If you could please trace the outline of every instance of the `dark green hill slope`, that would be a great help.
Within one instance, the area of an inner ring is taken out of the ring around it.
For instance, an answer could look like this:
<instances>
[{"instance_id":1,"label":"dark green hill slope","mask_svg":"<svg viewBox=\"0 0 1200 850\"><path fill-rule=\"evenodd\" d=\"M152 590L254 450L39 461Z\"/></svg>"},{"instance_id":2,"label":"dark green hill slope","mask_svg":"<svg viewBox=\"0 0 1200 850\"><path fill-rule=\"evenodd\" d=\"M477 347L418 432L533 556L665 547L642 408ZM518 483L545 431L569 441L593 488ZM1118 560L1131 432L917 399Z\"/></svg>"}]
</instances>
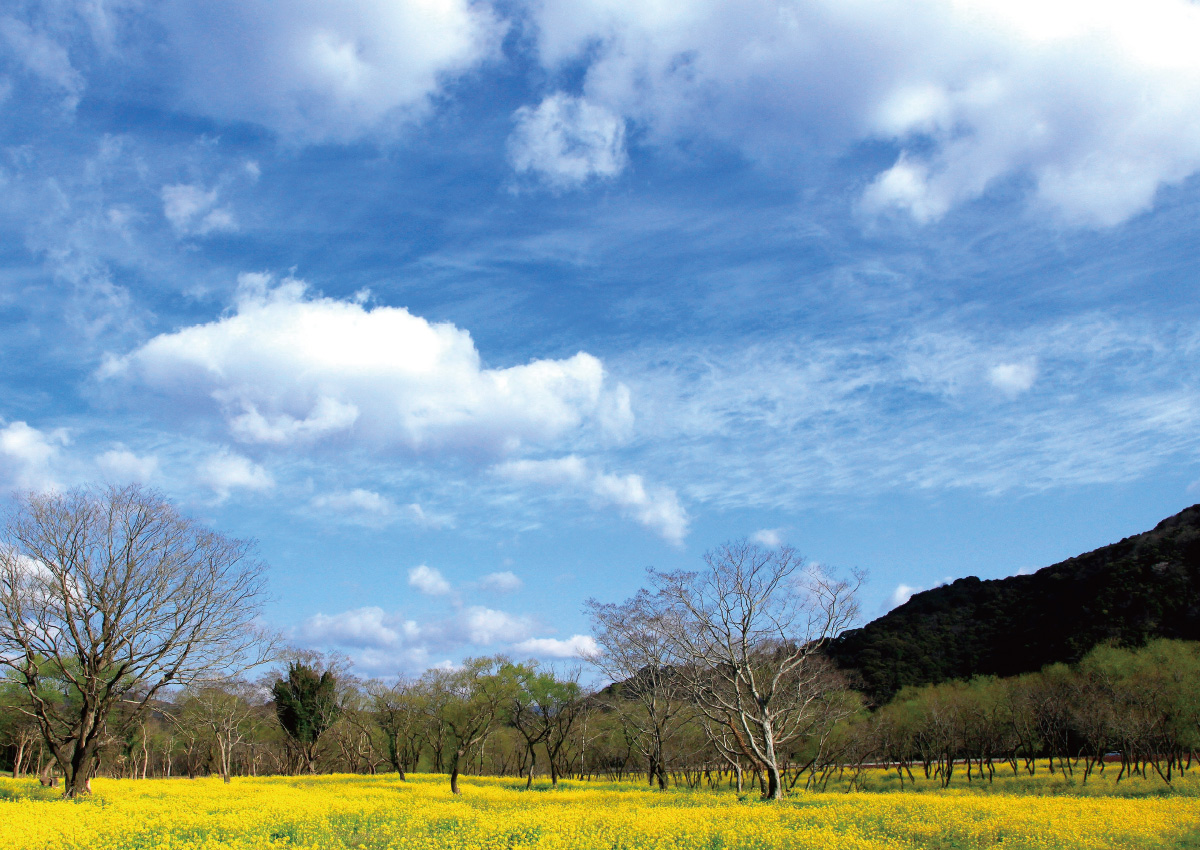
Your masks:
<instances>
[{"instance_id":1,"label":"dark green hill slope","mask_svg":"<svg viewBox=\"0 0 1200 850\"><path fill-rule=\"evenodd\" d=\"M875 700L884 701L902 687L987 674L1006 676L1037 670L1049 663L1077 661L1099 642L1110 641L1135 647L1153 636L1200 640L1200 504L1159 523L1154 529L1030 574L985 582L973 576L915 595L906 603L860 629L848 631L830 644L829 653L842 669L859 671L865 691Z\"/></svg>"}]
</instances>

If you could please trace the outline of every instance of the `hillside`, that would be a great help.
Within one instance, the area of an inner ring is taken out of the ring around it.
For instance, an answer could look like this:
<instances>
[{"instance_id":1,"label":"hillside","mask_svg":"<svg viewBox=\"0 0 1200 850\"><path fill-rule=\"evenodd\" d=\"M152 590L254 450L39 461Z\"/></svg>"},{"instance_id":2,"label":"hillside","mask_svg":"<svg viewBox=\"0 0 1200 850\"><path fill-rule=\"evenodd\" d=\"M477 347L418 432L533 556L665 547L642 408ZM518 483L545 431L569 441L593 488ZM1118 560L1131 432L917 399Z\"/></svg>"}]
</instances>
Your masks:
<instances>
[{"instance_id":1,"label":"hillside","mask_svg":"<svg viewBox=\"0 0 1200 850\"><path fill-rule=\"evenodd\" d=\"M862 688L875 700L884 701L903 686L990 674L1005 676L1036 670L1051 662L1075 662L1098 643L1111 640L1123 645L1138 645L1155 636L1200 640L1200 504L1162 521L1152 530L1028 574L986 582L972 576L913 596L908 602L859 629L848 631L830 644L829 653L842 669L859 671Z\"/></svg>"}]
</instances>

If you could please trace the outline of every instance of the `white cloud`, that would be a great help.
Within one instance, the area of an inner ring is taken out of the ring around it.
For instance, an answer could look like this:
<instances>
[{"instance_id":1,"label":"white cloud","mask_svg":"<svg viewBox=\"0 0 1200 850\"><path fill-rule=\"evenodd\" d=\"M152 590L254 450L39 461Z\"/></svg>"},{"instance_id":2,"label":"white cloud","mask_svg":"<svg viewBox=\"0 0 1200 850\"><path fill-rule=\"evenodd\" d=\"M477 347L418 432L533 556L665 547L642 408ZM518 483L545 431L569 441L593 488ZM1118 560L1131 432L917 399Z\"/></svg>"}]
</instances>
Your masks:
<instances>
[{"instance_id":1,"label":"white cloud","mask_svg":"<svg viewBox=\"0 0 1200 850\"><path fill-rule=\"evenodd\" d=\"M418 503L410 503L402 507L401 512L415 524L427 528L436 529L453 528L455 523L452 515L443 513L431 512Z\"/></svg>"},{"instance_id":2,"label":"white cloud","mask_svg":"<svg viewBox=\"0 0 1200 850\"><path fill-rule=\"evenodd\" d=\"M401 520L425 528L439 529L453 526L453 518L448 515L428 511L418 503L398 504L386 495L363 488L355 488L348 490L336 490L318 494L310 500L310 507L322 515L365 527L380 528Z\"/></svg>"},{"instance_id":3,"label":"white cloud","mask_svg":"<svg viewBox=\"0 0 1200 850\"><path fill-rule=\"evenodd\" d=\"M387 497L373 491L362 488L356 488L351 490L339 490L314 496L310 503L313 508L324 515L332 514L349 522L370 527L379 527L387 524L393 520L397 512L397 506Z\"/></svg>"},{"instance_id":4,"label":"white cloud","mask_svg":"<svg viewBox=\"0 0 1200 850\"><path fill-rule=\"evenodd\" d=\"M71 442L66 429L56 429L48 432L29 426L25 421L15 421L0 429L0 484L23 490L38 490L53 489L58 486L54 476L54 467L60 456L60 448Z\"/></svg>"},{"instance_id":5,"label":"white cloud","mask_svg":"<svg viewBox=\"0 0 1200 850\"><path fill-rule=\"evenodd\" d=\"M636 123L647 143L674 144L705 133L767 163L794 163L797 150L837 155L863 139L891 140L899 149L898 159L866 190L865 207L875 212L897 207L925 222L1015 176L1031 184L1036 202L1072 222L1105 227L1150 207L1159 187L1180 182L1200 168L1200 124L1194 108L1200 97L1200 7L1188 0L1148 0L1138 4L1081 0L1034 2L931 0L845 2L841 0L702 0L675 4L615 3L610 0L544 0L534 8L541 62L551 72L586 63L582 92L586 101Z\"/></svg>"},{"instance_id":6,"label":"white cloud","mask_svg":"<svg viewBox=\"0 0 1200 850\"><path fill-rule=\"evenodd\" d=\"M577 634L565 640L550 638L535 638L522 641L513 645L512 650L520 656L528 656L538 658L578 658L587 659L599 654L599 648L593 636Z\"/></svg>"},{"instance_id":7,"label":"white cloud","mask_svg":"<svg viewBox=\"0 0 1200 850\"><path fill-rule=\"evenodd\" d=\"M254 492L262 492L272 489L275 483L273 477L260 465L241 455L224 450L208 457L198 470L200 481L212 489L219 500L224 501L236 490L244 490Z\"/></svg>"},{"instance_id":8,"label":"white cloud","mask_svg":"<svg viewBox=\"0 0 1200 850\"><path fill-rule=\"evenodd\" d=\"M329 615L320 612L306 619L295 632L296 637L307 646L348 650L357 667L368 672L383 673L428 668L432 658L472 646L481 648L527 641L535 625L530 618L482 606L458 607L448 617L421 622L373 605Z\"/></svg>"},{"instance_id":9,"label":"white cloud","mask_svg":"<svg viewBox=\"0 0 1200 850\"><path fill-rule=\"evenodd\" d=\"M495 467L496 474L521 483L551 486L586 496L596 504L613 506L670 542L679 545L688 532L689 518L673 490L663 487L648 487L640 474L617 475L594 469L582 458L572 455L561 458L548 460L519 460L506 462Z\"/></svg>"},{"instance_id":10,"label":"white cloud","mask_svg":"<svg viewBox=\"0 0 1200 850\"><path fill-rule=\"evenodd\" d=\"M176 74L184 107L225 120L246 121L267 126L294 142L350 141L400 120L420 115L447 82L467 72L497 53L506 28L487 4L462 0L351 0L334 4L318 0L169 0L156 10L178 69Z\"/></svg>"},{"instance_id":11,"label":"white cloud","mask_svg":"<svg viewBox=\"0 0 1200 850\"><path fill-rule=\"evenodd\" d=\"M581 185L592 178L608 178L619 174L626 166L624 120L605 107L559 92L545 98L536 108L522 107L514 114L516 126L509 140L509 159L517 173L534 173L553 188L569 188Z\"/></svg>"},{"instance_id":12,"label":"white cloud","mask_svg":"<svg viewBox=\"0 0 1200 850\"><path fill-rule=\"evenodd\" d=\"M83 76L72 66L67 49L49 34L37 31L27 23L8 15L0 15L0 43L7 47L7 54L16 60L24 71L45 82L62 90L65 96L65 106L69 109L74 108L84 88Z\"/></svg>"},{"instance_id":13,"label":"white cloud","mask_svg":"<svg viewBox=\"0 0 1200 850\"><path fill-rule=\"evenodd\" d=\"M406 635L412 636L418 632L416 624L399 622L385 614L384 609L377 607L364 607L329 616L319 613L306 620L299 633L305 640L320 644L335 644L343 646L385 648L399 645Z\"/></svg>"},{"instance_id":14,"label":"white cloud","mask_svg":"<svg viewBox=\"0 0 1200 850\"><path fill-rule=\"evenodd\" d=\"M235 230L237 225L232 212L228 207L218 207L218 189L206 190L199 186L187 184L165 185L161 191L164 215L179 235L205 235L214 232Z\"/></svg>"},{"instance_id":15,"label":"white cloud","mask_svg":"<svg viewBox=\"0 0 1200 850\"><path fill-rule=\"evenodd\" d=\"M123 446L118 446L101 454L97 459L97 465L108 480L116 482L148 482L156 475L159 467L158 457L151 455L140 456Z\"/></svg>"},{"instance_id":16,"label":"white cloud","mask_svg":"<svg viewBox=\"0 0 1200 850\"><path fill-rule=\"evenodd\" d=\"M1025 361L1017 363L1004 363L998 364L990 369L988 375L990 381L994 386L1010 396L1016 396L1031 389L1037 377L1038 369L1035 361Z\"/></svg>"},{"instance_id":17,"label":"white cloud","mask_svg":"<svg viewBox=\"0 0 1200 850\"><path fill-rule=\"evenodd\" d=\"M408 577L409 585L428 595L444 595L449 593L451 589L450 584L437 569L424 565L420 565L409 570Z\"/></svg>"},{"instance_id":18,"label":"white cloud","mask_svg":"<svg viewBox=\"0 0 1200 850\"><path fill-rule=\"evenodd\" d=\"M290 279L275 287L266 275L242 275L235 313L212 322L157 336L126 357L110 358L100 375L128 379L179 398L210 398L218 404L234 436L243 441L282 444L340 437L378 447L401 446L417 452L455 451L475 456L504 456L527 446L555 442L589 428L604 435L626 431L630 417L627 390L609 386L601 361L583 351L563 360L540 360L500 369L485 368L469 334L449 323L431 323L398 307L365 307L362 303L307 296L304 283Z\"/></svg>"},{"instance_id":19,"label":"white cloud","mask_svg":"<svg viewBox=\"0 0 1200 850\"><path fill-rule=\"evenodd\" d=\"M501 593L515 592L523 586L522 580L511 571L501 571L487 574L480 579L479 583L480 587L486 590Z\"/></svg>"},{"instance_id":20,"label":"white cloud","mask_svg":"<svg viewBox=\"0 0 1200 850\"><path fill-rule=\"evenodd\" d=\"M917 593L922 592L925 588L913 586L901 583L892 592L885 604L885 610L889 611L908 602L911 597Z\"/></svg>"},{"instance_id":21,"label":"white cloud","mask_svg":"<svg viewBox=\"0 0 1200 850\"><path fill-rule=\"evenodd\" d=\"M506 612L481 606L471 606L464 611L461 620L462 632L468 642L477 645L489 645L494 643L519 641L527 637L533 628L533 622L527 617L515 616Z\"/></svg>"},{"instance_id":22,"label":"white cloud","mask_svg":"<svg viewBox=\"0 0 1200 850\"><path fill-rule=\"evenodd\" d=\"M784 543L783 529L760 529L750 536L752 541L761 545L771 548L778 547Z\"/></svg>"},{"instance_id":23,"label":"white cloud","mask_svg":"<svg viewBox=\"0 0 1200 850\"><path fill-rule=\"evenodd\" d=\"M708 346L700 357L693 349L671 346L633 351L618 367L630 380L640 413L636 461L646 469L671 469L672 480L687 482L686 499L712 508L794 510L825 503L828 499L958 487L991 494L1041 492L1054 488L1133 481L1193 461L1200 444L1200 333L1192 322L1152 322L1090 314L980 336L939 322L936 330L919 326L873 340L844 341L821 337L722 350ZM1015 407L990 382L990 369L1004 363L1037 363L1037 377Z\"/></svg>"}]
</instances>

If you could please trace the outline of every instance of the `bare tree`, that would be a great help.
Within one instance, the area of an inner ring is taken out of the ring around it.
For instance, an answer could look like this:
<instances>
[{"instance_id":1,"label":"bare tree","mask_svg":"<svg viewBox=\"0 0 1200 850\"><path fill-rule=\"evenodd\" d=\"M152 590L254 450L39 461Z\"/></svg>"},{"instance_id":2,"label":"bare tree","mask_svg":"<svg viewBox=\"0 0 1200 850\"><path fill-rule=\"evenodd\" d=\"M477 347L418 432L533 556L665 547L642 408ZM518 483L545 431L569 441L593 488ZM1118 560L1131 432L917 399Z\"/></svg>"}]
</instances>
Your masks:
<instances>
[{"instance_id":1,"label":"bare tree","mask_svg":"<svg viewBox=\"0 0 1200 850\"><path fill-rule=\"evenodd\" d=\"M384 734L389 761L401 780L406 780L406 769L415 768L419 760L421 739L424 731L424 715L422 711L422 695L413 682L400 677L391 685L374 679L366 686L372 702L374 720Z\"/></svg>"},{"instance_id":2,"label":"bare tree","mask_svg":"<svg viewBox=\"0 0 1200 850\"><path fill-rule=\"evenodd\" d=\"M211 738L223 780L227 785L231 780L233 752L250 734L257 703L261 703L263 695L248 682L235 678L205 680L194 683L182 692L177 700L180 710L179 718L168 715L178 725L202 731Z\"/></svg>"},{"instance_id":3,"label":"bare tree","mask_svg":"<svg viewBox=\"0 0 1200 850\"><path fill-rule=\"evenodd\" d=\"M265 595L264 565L253 556L250 542L227 538L179 514L160 494L134 486L79 489L64 493L28 494L19 498L8 517L0 550L0 661L30 696L30 711L65 778L65 797L88 793L98 748L106 734L119 735L138 720L167 684L186 684L217 672L243 668L261 660L264 636L254 625ZM112 709L124 701L118 716Z\"/></svg>"},{"instance_id":4,"label":"bare tree","mask_svg":"<svg viewBox=\"0 0 1200 850\"><path fill-rule=\"evenodd\" d=\"M808 566L790 546L768 549L744 540L720 546L705 554L705 570L650 574L656 593L657 622L676 665L676 674L687 681L689 693L701 710L719 726L730 728L739 745L762 766L767 778L766 798L777 799L784 794L781 772L784 745L811 732L815 720L824 715L825 695L834 684L819 653L825 642L852 623L857 615L855 595L861 577L853 583L829 577L824 571Z\"/></svg>"},{"instance_id":5,"label":"bare tree","mask_svg":"<svg viewBox=\"0 0 1200 850\"><path fill-rule=\"evenodd\" d=\"M590 612L596 640L601 652L589 659L614 682L612 706L619 712L624 725L635 732L632 742L647 760L648 781L657 782L661 791L667 787L667 760L671 741L694 714L687 696L687 683L680 673L660 599L643 590L620 605L587 600L586 607Z\"/></svg>"}]
</instances>

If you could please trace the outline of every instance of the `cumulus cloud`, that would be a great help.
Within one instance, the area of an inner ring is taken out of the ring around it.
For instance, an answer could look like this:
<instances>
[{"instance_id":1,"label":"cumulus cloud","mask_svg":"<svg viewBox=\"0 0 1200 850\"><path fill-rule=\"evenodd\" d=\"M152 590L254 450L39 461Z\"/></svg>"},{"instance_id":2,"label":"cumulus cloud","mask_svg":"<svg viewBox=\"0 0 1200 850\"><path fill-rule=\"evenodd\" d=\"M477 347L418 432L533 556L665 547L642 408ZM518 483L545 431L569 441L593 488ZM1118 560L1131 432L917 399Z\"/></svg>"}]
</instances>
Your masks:
<instances>
[{"instance_id":1,"label":"cumulus cloud","mask_svg":"<svg viewBox=\"0 0 1200 850\"><path fill-rule=\"evenodd\" d=\"M511 571L501 571L487 574L479 581L479 586L485 590L500 593L514 592L523 586L522 580Z\"/></svg>"},{"instance_id":2,"label":"cumulus cloud","mask_svg":"<svg viewBox=\"0 0 1200 850\"><path fill-rule=\"evenodd\" d=\"M461 0L352 0L333 4L319 0L169 0L156 10L176 64L179 95L185 107L223 120L246 121L267 126L294 142L347 141L359 138L393 121L420 115L446 82L467 72L496 54L506 28L487 4Z\"/></svg>"},{"instance_id":3,"label":"cumulus cloud","mask_svg":"<svg viewBox=\"0 0 1200 850\"><path fill-rule=\"evenodd\" d=\"M33 427L22 421L14 421L0 429L0 483L20 490L39 490L52 489L58 486L54 476L54 467L60 456L60 448L70 443L69 433L64 429L43 431Z\"/></svg>"},{"instance_id":4,"label":"cumulus cloud","mask_svg":"<svg viewBox=\"0 0 1200 850\"><path fill-rule=\"evenodd\" d=\"M535 625L530 618L482 606L471 606L457 609L447 617L421 622L371 605L330 615L319 613L308 618L296 631L296 636L306 645L347 650L358 666L365 670L390 673L402 669L425 669L436 655L459 651L465 646L486 647L515 644L528 640ZM553 657L553 652L546 652L547 657Z\"/></svg>"},{"instance_id":5,"label":"cumulus cloud","mask_svg":"<svg viewBox=\"0 0 1200 850\"><path fill-rule=\"evenodd\" d=\"M144 483L150 481L157 473L159 466L158 458L153 455L139 455L123 446L118 446L103 453L97 458L96 462L102 473L107 479L116 482L133 482Z\"/></svg>"},{"instance_id":6,"label":"cumulus cloud","mask_svg":"<svg viewBox=\"0 0 1200 850\"><path fill-rule=\"evenodd\" d=\"M425 565L419 565L409 570L408 577L408 584L426 595L447 595L451 590L450 584L438 570Z\"/></svg>"},{"instance_id":7,"label":"cumulus cloud","mask_svg":"<svg viewBox=\"0 0 1200 850\"><path fill-rule=\"evenodd\" d=\"M599 646L591 635L576 634L565 640L550 638L534 638L522 641L513 645L512 650L520 656L529 656L537 658L576 658L587 659L599 654Z\"/></svg>"},{"instance_id":8,"label":"cumulus cloud","mask_svg":"<svg viewBox=\"0 0 1200 850\"><path fill-rule=\"evenodd\" d=\"M388 615L380 607L366 607L329 615L319 613L306 620L300 630L301 637L311 642L352 647L366 647L383 648L397 646L406 637L415 637L420 629L414 621L402 621Z\"/></svg>"},{"instance_id":9,"label":"cumulus cloud","mask_svg":"<svg viewBox=\"0 0 1200 850\"><path fill-rule=\"evenodd\" d=\"M922 592L925 588L899 583L889 596L885 604L885 610L889 611L908 602L911 597L917 593Z\"/></svg>"},{"instance_id":10,"label":"cumulus cloud","mask_svg":"<svg viewBox=\"0 0 1200 850\"><path fill-rule=\"evenodd\" d=\"M1015 177L1031 185L1036 202L1072 222L1106 227L1149 208L1159 187L1179 182L1200 169L1200 121L1193 106L1200 97L1200 8L1188 0L1152 0L1137 4L1052 0L1042 3L938 0L843 2L839 0L701 0L684 4L616 4L603 0L545 0L534 8L542 64L552 72L585 64L582 93L587 102L639 125L647 143L673 144L702 132L765 162L792 162L797 150L835 155L864 139L889 140L899 148L897 159L866 189L863 206L874 213L897 208L924 222L931 220Z\"/></svg>"},{"instance_id":11,"label":"cumulus cloud","mask_svg":"<svg viewBox=\"0 0 1200 850\"><path fill-rule=\"evenodd\" d=\"M548 460L520 460L505 462L494 469L501 476L521 483L552 486L587 497L596 504L613 506L673 544L680 544L688 532L689 518L674 491L668 488L647 486L640 474L616 475L592 468L582 457L570 456Z\"/></svg>"},{"instance_id":12,"label":"cumulus cloud","mask_svg":"<svg viewBox=\"0 0 1200 850\"><path fill-rule=\"evenodd\" d=\"M989 370L988 377L993 386L1011 396L1016 396L1031 389L1037 377L1037 365L1035 361L1026 361L1015 363L1004 363L998 364Z\"/></svg>"},{"instance_id":13,"label":"cumulus cloud","mask_svg":"<svg viewBox=\"0 0 1200 850\"><path fill-rule=\"evenodd\" d=\"M218 206L218 189L205 190L201 186L186 184L165 185L161 191L164 215L178 234L203 236L213 232L235 230L236 224L232 211L226 206Z\"/></svg>"},{"instance_id":14,"label":"cumulus cloud","mask_svg":"<svg viewBox=\"0 0 1200 850\"><path fill-rule=\"evenodd\" d=\"M468 642L478 645L486 645L498 642L508 642L519 641L527 637L533 628L533 621L529 617L515 616L506 612L481 606L471 606L464 611L461 621L462 631Z\"/></svg>"},{"instance_id":15,"label":"cumulus cloud","mask_svg":"<svg viewBox=\"0 0 1200 850\"><path fill-rule=\"evenodd\" d=\"M199 468L198 473L200 482L211 488L220 502L228 499L234 491L241 490L256 492L262 492L272 489L275 484L273 477L260 465L241 455L224 450L208 457Z\"/></svg>"},{"instance_id":16,"label":"cumulus cloud","mask_svg":"<svg viewBox=\"0 0 1200 850\"><path fill-rule=\"evenodd\" d=\"M784 542L783 529L760 529L750 536L752 541L761 545L771 548L779 547Z\"/></svg>"},{"instance_id":17,"label":"cumulus cloud","mask_svg":"<svg viewBox=\"0 0 1200 850\"><path fill-rule=\"evenodd\" d=\"M516 172L534 174L553 188L569 188L581 185L592 178L608 178L619 174L626 166L624 120L605 107L559 92L545 98L536 108L522 107L514 114L516 126L509 140L509 160Z\"/></svg>"},{"instance_id":18,"label":"cumulus cloud","mask_svg":"<svg viewBox=\"0 0 1200 850\"><path fill-rule=\"evenodd\" d=\"M627 389L610 386L600 360L583 352L562 360L545 359L500 369L486 368L468 332L446 322L434 324L403 309L309 296L303 283L289 278L276 287L267 275L243 275L234 312L216 321L157 336L127 356L110 358L100 375L139 383L178 398L211 399L224 415L232 435L250 443L294 444L336 437L364 442L374 447L400 447L423 452L448 451L496 457L511 454L525 446L554 442L589 427L598 433L619 434L631 420Z\"/></svg>"}]
</instances>

